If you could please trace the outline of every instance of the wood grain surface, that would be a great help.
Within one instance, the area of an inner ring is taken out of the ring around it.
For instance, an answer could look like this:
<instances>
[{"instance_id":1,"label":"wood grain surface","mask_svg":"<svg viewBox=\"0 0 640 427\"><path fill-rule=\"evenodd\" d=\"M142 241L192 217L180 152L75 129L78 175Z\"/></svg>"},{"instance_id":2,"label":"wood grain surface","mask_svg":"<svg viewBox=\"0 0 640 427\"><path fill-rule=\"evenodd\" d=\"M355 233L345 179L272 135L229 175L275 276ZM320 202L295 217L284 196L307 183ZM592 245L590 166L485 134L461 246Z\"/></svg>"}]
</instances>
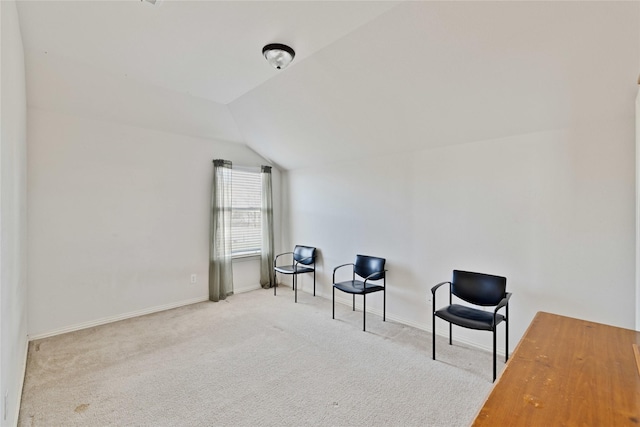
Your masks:
<instances>
[{"instance_id":1,"label":"wood grain surface","mask_svg":"<svg viewBox=\"0 0 640 427\"><path fill-rule=\"evenodd\" d=\"M640 332L548 313L538 312L510 359L501 376L474 421L473 426L640 426L640 375L637 368L633 346L640 344Z\"/></svg>"}]
</instances>

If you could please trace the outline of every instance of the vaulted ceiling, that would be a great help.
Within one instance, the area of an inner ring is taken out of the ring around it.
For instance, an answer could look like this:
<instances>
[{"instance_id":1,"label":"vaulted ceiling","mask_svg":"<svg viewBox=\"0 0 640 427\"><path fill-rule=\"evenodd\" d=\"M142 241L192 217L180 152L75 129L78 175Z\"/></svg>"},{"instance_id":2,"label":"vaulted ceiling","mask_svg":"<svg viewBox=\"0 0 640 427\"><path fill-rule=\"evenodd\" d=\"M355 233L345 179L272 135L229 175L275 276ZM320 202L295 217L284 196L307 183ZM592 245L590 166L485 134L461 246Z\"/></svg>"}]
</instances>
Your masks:
<instances>
[{"instance_id":1,"label":"vaulted ceiling","mask_svg":"<svg viewBox=\"0 0 640 427\"><path fill-rule=\"evenodd\" d=\"M633 2L462 2L271 1L243 2L164 0L155 6L138 0L121 1L22 1L18 6L26 60L28 103L33 108L48 108L172 132L244 143L282 168L291 169L331 162L561 128L577 122L632 115L639 61L640 4ZM297 52L291 67L277 72L261 57L261 46L273 42L289 43Z\"/></svg>"}]
</instances>

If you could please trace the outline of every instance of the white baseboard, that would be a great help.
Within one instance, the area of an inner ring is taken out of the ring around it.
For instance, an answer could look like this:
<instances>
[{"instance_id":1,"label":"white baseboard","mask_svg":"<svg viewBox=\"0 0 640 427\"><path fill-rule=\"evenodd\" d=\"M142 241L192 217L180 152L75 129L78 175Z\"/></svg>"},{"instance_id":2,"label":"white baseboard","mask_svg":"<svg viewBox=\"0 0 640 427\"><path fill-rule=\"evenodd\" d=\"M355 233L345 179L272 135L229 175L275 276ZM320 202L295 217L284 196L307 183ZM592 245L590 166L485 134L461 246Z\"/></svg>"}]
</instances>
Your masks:
<instances>
[{"instance_id":1,"label":"white baseboard","mask_svg":"<svg viewBox=\"0 0 640 427\"><path fill-rule=\"evenodd\" d=\"M36 340L88 328L131 318L175 308L196 303L203 302L208 300L208 296L204 296L192 299L150 308L95 320L62 328L37 335L29 336L28 341ZM385 317L395 322L433 333L432 328L427 325L417 323L388 312ZM457 341L468 346L480 349L488 352L492 352L492 347L481 345L464 339L456 338ZM260 289L262 288L258 285L238 289L234 289L234 293L238 294ZM343 305L352 307L352 300L340 296L336 296L336 302ZM367 312L382 317L382 309L377 309L367 308ZM327 296L317 291L317 296L330 300L332 296ZM504 356L504 349L498 348L496 354ZM362 304L356 303L356 309L362 310ZM312 293L304 290L300 287L299 291L312 295ZM447 338L449 336L436 332L436 335ZM26 368L26 357L25 359L25 370Z\"/></svg>"},{"instance_id":2,"label":"white baseboard","mask_svg":"<svg viewBox=\"0 0 640 427\"><path fill-rule=\"evenodd\" d=\"M29 336L29 341L32 341L66 333L101 325L131 318L153 313L167 310L183 306L206 301L208 300L208 296L204 296L163 305L148 308L136 311L85 322L43 333Z\"/></svg>"},{"instance_id":3,"label":"white baseboard","mask_svg":"<svg viewBox=\"0 0 640 427\"><path fill-rule=\"evenodd\" d=\"M14 426L18 426L18 421L21 404L21 397L22 397L25 380L27 364L28 356L29 339L27 338L25 341L24 362L23 360L20 378L20 382L18 388L18 394L16 400L15 415L14 422L15 420Z\"/></svg>"},{"instance_id":4,"label":"white baseboard","mask_svg":"<svg viewBox=\"0 0 640 427\"><path fill-rule=\"evenodd\" d=\"M22 403L22 392L24 389L24 379L27 374L27 361L29 357L29 339L28 336L24 344L24 356L22 364L22 369L20 369L20 384L18 384L18 394L16 397L16 404L13 413L14 426L18 426L18 419L20 416L20 406ZM5 412L7 408L3 408Z\"/></svg>"},{"instance_id":5,"label":"white baseboard","mask_svg":"<svg viewBox=\"0 0 640 427\"><path fill-rule=\"evenodd\" d=\"M208 300L208 295L196 298L144 309L136 311L108 317L81 323L50 331L34 335L28 336L28 341L32 341L84 329L114 322L153 313L167 310L183 306L206 301ZM252 285L247 287L234 288L234 293L238 294L255 290L260 289L261 285Z\"/></svg>"},{"instance_id":6,"label":"white baseboard","mask_svg":"<svg viewBox=\"0 0 640 427\"><path fill-rule=\"evenodd\" d=\"M263 288L259 285L252 285L247 287L243 287L237 288L239 287L234 286L234 294L238 294L252 291L257 290Z\"/></svg>"}]
</instances>

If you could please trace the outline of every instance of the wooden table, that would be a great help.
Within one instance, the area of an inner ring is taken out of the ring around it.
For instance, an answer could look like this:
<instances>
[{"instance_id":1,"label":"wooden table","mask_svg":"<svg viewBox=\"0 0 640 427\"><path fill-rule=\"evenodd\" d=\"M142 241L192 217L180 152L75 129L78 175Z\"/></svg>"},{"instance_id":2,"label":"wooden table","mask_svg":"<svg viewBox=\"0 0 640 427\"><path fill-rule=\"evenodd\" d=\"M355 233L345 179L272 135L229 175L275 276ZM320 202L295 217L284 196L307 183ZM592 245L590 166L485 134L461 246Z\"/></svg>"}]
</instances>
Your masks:
<instances>
[{"instance_id":1,"label":"wooden table","mask_svg":"<svg viewBox=\"0 0 640 427\"><path fill-rule=\"evenodd\" d=\"M516 349L475 420L472 426L640 426L640 367L634 352L634 345L640 345L640 332L542 312L538 312Z\"/></svg>"}]
</instances>

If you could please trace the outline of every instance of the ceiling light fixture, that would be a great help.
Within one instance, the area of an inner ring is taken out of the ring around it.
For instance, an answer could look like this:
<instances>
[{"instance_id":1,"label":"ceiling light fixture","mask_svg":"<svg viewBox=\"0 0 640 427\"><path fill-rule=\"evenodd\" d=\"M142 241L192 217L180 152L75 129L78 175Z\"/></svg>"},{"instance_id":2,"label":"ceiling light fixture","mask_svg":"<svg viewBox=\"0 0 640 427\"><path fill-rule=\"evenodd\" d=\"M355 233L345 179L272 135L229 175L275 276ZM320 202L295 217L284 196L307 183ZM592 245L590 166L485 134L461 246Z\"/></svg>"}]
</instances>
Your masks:
<instances>
[{"instance_id":1,"label":"ceiling light fixture","mask_svg":"<svg viewBox=\"0 0 640 427\"><path fill-rule=\"evenodd\" d=\"M276 44L267 44L262 50L262 52L265 58L271 65L277 69L284 69L291 63L295 56L295 53L293 49L287 45L274 43Z\"/></svg>"}]
</instances>

